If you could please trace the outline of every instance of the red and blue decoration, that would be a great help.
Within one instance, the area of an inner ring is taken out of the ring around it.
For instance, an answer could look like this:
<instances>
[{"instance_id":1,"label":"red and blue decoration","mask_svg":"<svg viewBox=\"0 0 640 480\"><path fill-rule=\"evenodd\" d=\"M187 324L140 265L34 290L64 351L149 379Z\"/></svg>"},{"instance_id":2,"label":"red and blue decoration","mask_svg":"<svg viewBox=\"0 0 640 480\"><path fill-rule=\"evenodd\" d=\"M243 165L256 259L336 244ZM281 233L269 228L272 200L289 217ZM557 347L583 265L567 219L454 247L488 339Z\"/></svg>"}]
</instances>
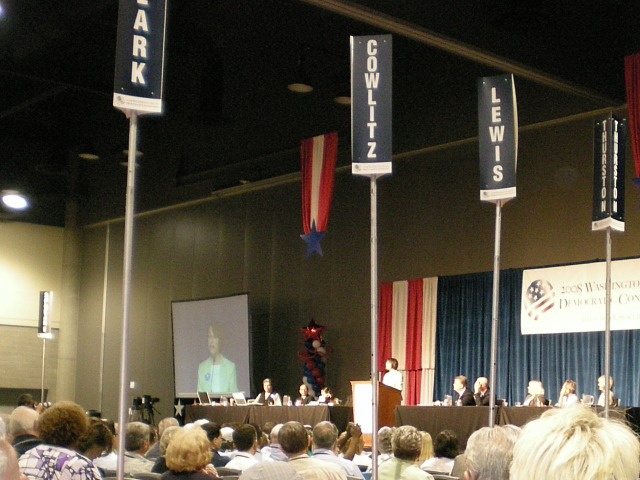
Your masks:
<instances>
[{"instance_id":1,"label":"red and blue decoration","mask_svg":"<svg viewBox=\"0 0 640 480\"><path fill-rule=\"evenodd\" d=\"M317 324L313 318L307 326L301 329L305 349L299 352L299 356L303 363L303 384L307 385L309 392L314 392L316 397L320 396L321 391L325 386L325 377L326 361L332 349L326 345L323 335L326 330L325 326Z\"/></svg>"},{"instance_id":2,"label":"red and blue decoration","mask_svg":"<svg viewBox=\"0 0 640 480\"><path fill-rule=\"evenodd\" d=\"M328 224L333 195L335 166L337 158L338 137L336 131L301 141L302 209L302 222L304 234L300 236L307 244L306 259L314 253L323 256L320 242L325 234Z\"/></svg>"},{"instance_id":3,"label":"red and blue decoration","mask_svg":"<svg viewBox=\"0 0 640 480\"><path fill-rule=\"evenodd\" d=\"M624 60L625 66L625 78L627 98L628 116L628 131L631 141L636 175L633 181L638 186L640 186L640 54L626 56Z\"/></svg>"}]
</instances>

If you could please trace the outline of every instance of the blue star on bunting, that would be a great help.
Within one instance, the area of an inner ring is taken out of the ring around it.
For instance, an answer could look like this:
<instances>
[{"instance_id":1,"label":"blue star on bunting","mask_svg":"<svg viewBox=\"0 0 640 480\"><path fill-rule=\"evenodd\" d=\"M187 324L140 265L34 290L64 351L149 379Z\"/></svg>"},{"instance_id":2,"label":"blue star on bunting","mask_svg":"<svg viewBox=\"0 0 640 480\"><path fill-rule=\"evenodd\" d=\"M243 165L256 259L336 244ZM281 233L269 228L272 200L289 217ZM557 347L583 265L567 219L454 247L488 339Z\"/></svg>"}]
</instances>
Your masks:
<instances>
[{"instance_id":1,"label":"blue star on bunting","mask_svg":"<svg viewBox=\"0 0 640 480\"><path fill-rule=\"evenodd\" d=\"M312 226L310 234L304 234L299 236L307 243L307 248L305 258L307 258L314 252L321 256L323 256L321 247L320 242L323 238L325 236L325 232L319 232L316 230L315 221L312 224Z\"/></svg>"}]
</instances>

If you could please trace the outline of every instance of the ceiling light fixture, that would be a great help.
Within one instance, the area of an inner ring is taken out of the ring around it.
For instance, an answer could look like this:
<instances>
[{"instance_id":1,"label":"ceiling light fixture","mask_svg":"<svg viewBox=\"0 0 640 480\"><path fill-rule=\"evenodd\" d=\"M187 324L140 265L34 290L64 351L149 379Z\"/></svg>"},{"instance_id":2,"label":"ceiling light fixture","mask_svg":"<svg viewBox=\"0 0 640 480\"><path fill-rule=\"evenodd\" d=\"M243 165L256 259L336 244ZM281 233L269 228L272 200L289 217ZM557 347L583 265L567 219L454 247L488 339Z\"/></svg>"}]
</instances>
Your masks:
<instances>
[{"instance_id":1,"label":"ceiling light fixture","mask_svg":"<svg viewBox=\"0 0 640 480\"><path fill-rule=\"evenodd\" d=\"M313 91L313 87L308 80L307 75L307 71L306 59L311 49L310 45L304 44L301 47L297 63L297 68L294 82L287 85L287 87L291 92L303 94L309 93Z\"/></svg>"},{"instance_id":2,"label":"ceiling light fixture","mask_svg":"<svg viewBox=\"0 0 640 480\"><path fill-rule=\"evenodd\" d=\"M2 193L2 200L5 205L9 208L15 210L24 210L29 207L29 204L26 197L20 193L16 191L12 190L3 190Z\"/></svg>"}]
</instances>

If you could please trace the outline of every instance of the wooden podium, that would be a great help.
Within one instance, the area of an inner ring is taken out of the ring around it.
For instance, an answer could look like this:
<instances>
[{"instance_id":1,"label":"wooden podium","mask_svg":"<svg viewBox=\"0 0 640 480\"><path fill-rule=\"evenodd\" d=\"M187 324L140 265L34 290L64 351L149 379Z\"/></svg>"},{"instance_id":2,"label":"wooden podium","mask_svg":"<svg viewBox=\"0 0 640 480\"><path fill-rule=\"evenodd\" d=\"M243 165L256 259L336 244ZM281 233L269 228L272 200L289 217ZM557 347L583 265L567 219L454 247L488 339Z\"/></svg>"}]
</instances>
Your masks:
<instances>
[{"instance_id":1,"label":"wooden podium","mask_svg":"<svg viewBox=\"0 0 640 480\"><path fill-rule=\"evenodd\" d=\"M352 387L353 411L354 422L360 425L363 433L363 437L366 447L371 447L372 442L373 424L373 402L372 385L371 381L351 381ZM381 382L377 382L378 396L378 428L385 426L393 427L395 423L395 408L401 404L402 395L400 390L387 386Z\"/></svg>"}]
</instances>

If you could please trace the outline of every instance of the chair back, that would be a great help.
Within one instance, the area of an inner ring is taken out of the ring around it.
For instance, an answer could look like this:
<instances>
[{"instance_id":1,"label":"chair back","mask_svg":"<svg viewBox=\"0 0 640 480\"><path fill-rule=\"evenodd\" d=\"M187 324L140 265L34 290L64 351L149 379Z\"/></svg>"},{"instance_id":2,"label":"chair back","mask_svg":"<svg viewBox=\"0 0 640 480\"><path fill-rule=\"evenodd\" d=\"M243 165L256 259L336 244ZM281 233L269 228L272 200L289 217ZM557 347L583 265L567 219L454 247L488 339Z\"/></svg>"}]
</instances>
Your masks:
<instances>
[{"instance_id":1,"label":"chair back","mask_svg":"<svg viewBox=\"0 0 640 480\"><path fill-rule=\"evenodd\" d=\"M216 470L218 472L218 476L223 476L227 478L231 476L240 476L241 472L240 470L224 467L217 467Z\"/></svg>"}]
</instances>

